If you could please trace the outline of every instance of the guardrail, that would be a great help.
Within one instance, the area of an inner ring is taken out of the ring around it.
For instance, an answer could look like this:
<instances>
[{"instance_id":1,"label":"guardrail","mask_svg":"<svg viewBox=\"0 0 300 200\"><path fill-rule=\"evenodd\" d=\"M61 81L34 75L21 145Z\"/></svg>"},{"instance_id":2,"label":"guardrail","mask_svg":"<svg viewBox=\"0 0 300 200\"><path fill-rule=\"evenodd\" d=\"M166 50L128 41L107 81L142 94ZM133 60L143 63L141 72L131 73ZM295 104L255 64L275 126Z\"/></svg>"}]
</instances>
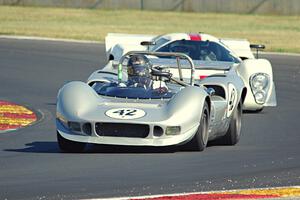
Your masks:
<instances>
[{"instance_id":1,"label":"guardrail","mask_svg":"<svg viewBox=\"0 0 300 200\"><path fill-rule=\"evenodd\" d=\"M0 5L9 5L32 6L40 6L63 7L84 8L88 8L95 9L93 8L112 9L129 9L152 10L184 11L191 12L212 12L233 13L256 14L269 14L292 15L300 15L300 0L71 0L31 0L0 0Z\"/></svg>"}]
</instances>

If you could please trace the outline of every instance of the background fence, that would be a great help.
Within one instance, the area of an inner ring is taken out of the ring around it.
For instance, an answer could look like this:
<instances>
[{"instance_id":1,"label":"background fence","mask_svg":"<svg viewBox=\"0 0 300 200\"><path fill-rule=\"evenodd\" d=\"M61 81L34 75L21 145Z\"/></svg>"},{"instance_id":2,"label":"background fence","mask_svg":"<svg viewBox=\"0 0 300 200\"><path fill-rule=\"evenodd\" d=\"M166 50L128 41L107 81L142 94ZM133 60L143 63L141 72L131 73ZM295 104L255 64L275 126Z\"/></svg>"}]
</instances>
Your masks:
<instances>
[{"instance_id":1,"label":"background fence","mask_svg":"<svg viewBox=\"0 0 300 200\"><path fill-rule=\"evenodd\" d=\"M300 15L300 0L0 0L0 4L5 5L37 6L66 7L85 8L89 8L93 9L97 8L108 9L130 9L153 10L183 11L202 12L211 12L234 13L257 14L270 14L293 15Z\"/></svg>"}]
</instances>

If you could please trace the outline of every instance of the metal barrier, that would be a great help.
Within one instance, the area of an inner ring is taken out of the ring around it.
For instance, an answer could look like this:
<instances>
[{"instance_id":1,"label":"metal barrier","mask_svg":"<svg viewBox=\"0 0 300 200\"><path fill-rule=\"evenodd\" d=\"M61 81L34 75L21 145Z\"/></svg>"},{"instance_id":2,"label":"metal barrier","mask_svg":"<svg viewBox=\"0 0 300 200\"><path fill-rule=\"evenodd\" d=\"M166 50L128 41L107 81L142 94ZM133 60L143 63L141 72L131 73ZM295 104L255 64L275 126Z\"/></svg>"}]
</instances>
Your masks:
<instances>
[{"instance_id":1,"label":"metal barrier","mask_svg":"<svg viewBox=\"0 0 300 200\"><path fill-rule=\"evenodd\" d=\"M40 6L63 7L83 8L118 9L129 9L152 10L184 11L189 12L212 12L233 13L256 14L270 14L293 15L300 15L300 0L58 0L60 1L54 0L0 0L0 5L9 5L32 6Z\"/></svg>"}]
</instances>

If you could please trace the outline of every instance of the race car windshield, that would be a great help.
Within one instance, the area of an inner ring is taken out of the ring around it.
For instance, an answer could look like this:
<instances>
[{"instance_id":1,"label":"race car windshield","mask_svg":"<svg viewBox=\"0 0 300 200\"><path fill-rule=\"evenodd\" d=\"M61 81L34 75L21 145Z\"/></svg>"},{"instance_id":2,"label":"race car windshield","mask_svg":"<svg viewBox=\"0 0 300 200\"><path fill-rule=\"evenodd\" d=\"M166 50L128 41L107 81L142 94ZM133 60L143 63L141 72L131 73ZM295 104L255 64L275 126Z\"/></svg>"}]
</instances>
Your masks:
<instances>
[{"instance_id":1,"label":"race car windshield","mask_svg":"<svg viewBox=\"0 0 300 200\"><path fill-rule=\"evenodd\" d=\"M179 40L172 42L162 47L155 51L162 52L174 52L183 53L187 55L193 59L193 60L210 61L230 62L239 63L239 59L232 55L229 50L219 44L215 42L207 41L198 41L182 40Z\"/></svg>"},{"instance_id":2,"label":"race car windshield","mask_svg":"<svg viewBox=\"0 0 300 200\"><path fill-rule=\"evenodd\" d=\"M106 83L108 84L104 84L94 85L93 87L96 92L100 95L114 97L122 98L137 99L168 99L172 97L175 93L167 89L163 88L159 88L155 89L142 87L131 86L127 86L126 83L120 83L122 84L116 83Z\"/></svg>"},{"instance_id":3,"label":"race car windshield","mask_svg":"<svg viewBox=\"0 0 300 200\"><path fill-rule=\"evenodd\" d=\"M155 51L155 49L159 48L159 47L168 42L169 42L169 40L162 37L158 37L156 40L156 38L154 39L155 45L149 46L149 51Z\"/></svg>"}]
</instances>

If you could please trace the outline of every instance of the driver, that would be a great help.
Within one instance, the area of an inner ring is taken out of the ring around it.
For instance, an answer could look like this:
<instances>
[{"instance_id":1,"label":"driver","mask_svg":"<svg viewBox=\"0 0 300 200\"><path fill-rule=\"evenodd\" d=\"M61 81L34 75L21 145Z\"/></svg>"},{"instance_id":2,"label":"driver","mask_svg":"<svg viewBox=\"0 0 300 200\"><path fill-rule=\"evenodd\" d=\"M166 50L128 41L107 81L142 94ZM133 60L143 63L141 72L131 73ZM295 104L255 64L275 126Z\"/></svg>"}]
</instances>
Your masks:
<instances>
[{"instance_id":1,"label":"driver","mask_svg":"<svg viewBox=\"0 0 300 200\"><path fill-rule=\"evenodd\" d=\"M207 61L217 61L216 55L209 49L208 48L204 48L200 50L200 60Z\"/></svg>"},{"instance_id":2,"label":"driver","mask_svg":"<svg viewBox=\"0 0 300 200\"><path fill-rule=\"evenodd\" d=\"M128 83L127 83L129 87L142 87L146 89L150 89L152 85L152 82L150 70L152 66L152 65L148 58L144 55L136 54L138 55L133 55L129 58L127 67L128 79Z\"/></svg>"},{"instance_id":3,"label":"driver","mask_svg":"<svg viewBox=\"0 0 300 200\"><path fill-rule=\"evenodd\" d=\"M161 81L154 81L152 80L152 76L150 71L152 68L152 64L148 58L144 55L137 54L131 56L128 61L127 67L127 71L128 77L127 86L132 87L141 87L147 90L151 88L154 92L161 93L159 94L168 92L168 89L165 83Z\"/></svg>"}]
</instances>

